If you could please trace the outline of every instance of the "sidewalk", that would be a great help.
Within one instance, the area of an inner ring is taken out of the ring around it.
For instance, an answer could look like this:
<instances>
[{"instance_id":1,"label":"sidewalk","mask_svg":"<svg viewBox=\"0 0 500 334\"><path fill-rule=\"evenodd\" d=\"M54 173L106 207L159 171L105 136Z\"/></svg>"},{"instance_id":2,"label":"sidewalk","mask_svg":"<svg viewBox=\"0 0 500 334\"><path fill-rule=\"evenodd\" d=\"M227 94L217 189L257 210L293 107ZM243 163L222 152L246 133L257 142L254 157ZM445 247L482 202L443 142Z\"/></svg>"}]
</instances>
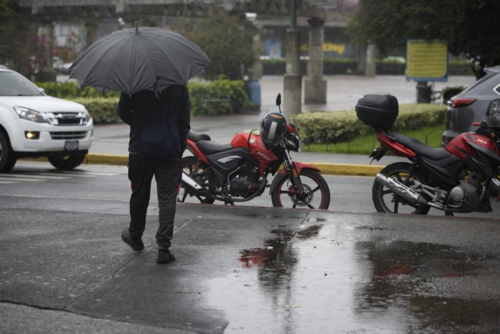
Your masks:
<instances>
[{"instance_id":1,"label":"sidewalk","mask_svg":"<svg viewBox=\"0 0 500 334\"><path fill-rule=\"evenodd\" d=\"M327 104L319 106L315 105L303 105L303 112L317 110L337 110L354 108L357 101L363 94L374 93L385 94L390 93L396 96L401 104L414 102L416 93L415 83L406 81L404 76L379 76L372 78L368 78L360 76L325 76L328 83L328 95ZM209 134L213 140L219 143L229 143L236 133L249 129L259 129L261 117L264 113L279 110L275 105L275 100L278 93L283 93L283 78L279 76L265 76L261 79L262 95L262 106L260 115L232 115L216 117L193 117L191 124L193 131ZM128 154L128 145L129 127L124 124L96 126L94 132L94 141L90 154L107 155L120 155L124 156ZM295 161L314 163L351 165L367 165L371 162L367 155L327 154L305 152L293 153L292 157ZM454 76L449 78L449 82L436 84L436 89L441 89L446 86L461 85L467 86L474 82L474 76ZM379 162L373 161L374 165L383 166L403 159L391 156L386 156Z\"/></svg>"},{"instance_id":2,"label":"sidewalk","mask_svg":"<svg viewBox=\"0 0 500 334\"><path fill-rule=\"evenodd\" d=\"M198 132L206 133L210 135L213 141L220 143L230 143L233 137L239 132L249 129L258 129L260 125L261 115L229 115L231 116L217 117L193 117L191 123L192 130ZM94 130L94 141L89 153L107 155L128 155L129 125L123 124L103 125L96 126ZM323 153L301 152L291 152L292 158L297 161L304 162L330 163L341 164L359 164L368 165L371 159L366 155L335 154ZM386 156L379 162L374 161L373 165L386 165L392 161L401 160L400 158L390 156Z\"/></svg>"},{"instance_id":3,"label":"sidewalk","mask_svg":"<svg viewBox=\"0 0 500 334\"><path fill-rule=\"evenodd\" d=\"M120 240L120 232L127 224L128 201L57 199L12 196L0 194L2 229L0 236L0 333L36 334L49 333L177 334L198 333L222 334L285 333L307 334L332 333L403 333L409 330L460 333L491 333L499 331L500 290L498 284L500 269L498 241L500 226L496 220L405 215L358 214L312 210L210 206L182 204L178 206L172 251L178 260L170 265L156 265L155 235L158 215L149 215L144 241L146 250L136 254Z\"/></svg>"},{"instance_id":4,"label":"sidewalk","mask_svg":"<svg viewBox=\"0 0 500 334\"><path fill-rule=\"evenodd\" d=\"M312 164L319 168L323 174L338 175L352 175L375 176L386 165L398 161L408 161L403 158L388 155L379 161L373 161L372 165L369 165L371 160L367 155L334 154L305 152L291 152L292 160ZM94 130L94 142L86 161L89 164L113 164L126 165L128 160L128 154L129 126L125 124L115 124L111 125L96 126ZM222 117L194 117L191 122L192 130L209 134L213 141L220 143L230 143L235 134L246 129L258 129L260 122L260 115L232 115ZM190 152L186 150L184 156L190 156Z\"/></svg>"}]
</instances>

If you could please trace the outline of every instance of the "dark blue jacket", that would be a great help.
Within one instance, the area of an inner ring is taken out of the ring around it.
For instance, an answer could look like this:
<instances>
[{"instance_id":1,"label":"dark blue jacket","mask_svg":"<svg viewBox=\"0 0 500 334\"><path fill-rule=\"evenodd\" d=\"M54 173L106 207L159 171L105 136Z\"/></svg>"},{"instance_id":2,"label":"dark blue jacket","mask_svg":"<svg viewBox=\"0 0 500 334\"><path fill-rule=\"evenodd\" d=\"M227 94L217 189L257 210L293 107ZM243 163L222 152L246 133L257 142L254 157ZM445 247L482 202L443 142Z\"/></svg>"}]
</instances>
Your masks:
<instances>
[{"instance_id":1,"label":"dark blue jacket","mask_svg":"<svg viewBox=\"0 0 500 334\"><path fill-rule=\"evenodd\" d=\"M129 153L137 153L145 151L142 144L142 131L148 118L155 112L159 111L168 113L168 118L178 125L180 143L179 144L179 149L182 155L186 147L187 137L190 130L190 109L189 92L186 86L180 85L172 85L165 89L157 95L152 91L141 91L130 96L126 94L122 93L120 99L117 112L120 119L131 127L130 135L129 148Z\"/></svg>"}]
</instances>

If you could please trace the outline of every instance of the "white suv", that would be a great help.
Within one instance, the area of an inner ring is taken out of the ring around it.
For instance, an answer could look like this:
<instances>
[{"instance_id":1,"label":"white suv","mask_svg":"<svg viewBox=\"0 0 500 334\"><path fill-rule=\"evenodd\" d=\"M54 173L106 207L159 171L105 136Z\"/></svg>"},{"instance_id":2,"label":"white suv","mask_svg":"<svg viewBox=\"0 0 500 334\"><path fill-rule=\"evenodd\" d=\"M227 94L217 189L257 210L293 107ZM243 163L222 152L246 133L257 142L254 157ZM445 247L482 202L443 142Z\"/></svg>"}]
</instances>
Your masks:
<instances>
[{"instance_id":1,"label":"white suv","mask_svg":"<svg viewBox=\"0 0 500 334\"><path fill-rule=\"evenodd\" d=\"M10 171L14 166L18 158L27 157L47 157L52 165L59 169L70 170L80 165L84 160L92 143L93 131L93 122L88 112L83 105L68 101L47 96L37 87L23 76L0 65L0 173Z\"/></svg>"}]
</instances>

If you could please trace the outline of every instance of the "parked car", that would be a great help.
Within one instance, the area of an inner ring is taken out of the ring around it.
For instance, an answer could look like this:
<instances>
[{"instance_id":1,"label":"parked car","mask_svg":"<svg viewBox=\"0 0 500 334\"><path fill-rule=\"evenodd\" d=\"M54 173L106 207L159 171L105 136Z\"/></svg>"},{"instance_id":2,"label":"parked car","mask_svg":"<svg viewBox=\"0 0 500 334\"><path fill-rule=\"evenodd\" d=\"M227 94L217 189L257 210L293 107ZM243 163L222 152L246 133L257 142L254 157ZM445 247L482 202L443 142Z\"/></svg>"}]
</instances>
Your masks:
<instances>
[{"instance_id":1,"label":"parked car","mask_svg":"<svg viewBox=\"0 0 500 334\"><path fill-rule=\"evenodd\" d=\"M447 108L445 126L445 130L442 137L442 146L444 147L455 137L464 132L474 132L478 128L472 124L475 122L484 122L486 117L486 113L491 101L500 98L500 66L485 69L486 73L484 77L477 81L459 94L451 98L447 103ZM493 178L489 188L491 195L496 195L500 193L500 173L497 177Z\"/></svg>"},{"instance_id":2,"label":"parked car","mask_svg":"<svg viewBox=\"0 0 500 334\"><path fill-rule=\"evenodd\" d=\"M84 160L92 143L93 131L93 121L85 107L80 104L48 96L30 81L20 74L0 65L0 172L8 172L13 168L18 158L27 157L47 157L49 161L54 167L64 170L70 170L80 165Z\"/></svg>"},{"instance_id":3,"label":"parked car","mask_svg":"<svg viewBox=\"0 0 500 334\"><path fill-rule=\"evenodd\" d=\"M60 66L59 70L61 74L69 75L70 74L70 70L69 69L72 65L74 63L64 63Z\"/></svg>"},{"instance_id":4,"label":"parked car","mask_svg":"<svg viewBox=\"0 0 500 334\"><path fill-rule=\"evenodd\" d=\"M481 122L485 121L485 117L488 106L492 100L500 98L500 66L485 69L487 74L482 78L463 91L459 94L451 98L447 103L447 108L445 126L445 130L442 137L442 147L446 146L453 138L464 132L476 131L477 127L473 126L473 122Z\"/></svg>"}]
</instances>

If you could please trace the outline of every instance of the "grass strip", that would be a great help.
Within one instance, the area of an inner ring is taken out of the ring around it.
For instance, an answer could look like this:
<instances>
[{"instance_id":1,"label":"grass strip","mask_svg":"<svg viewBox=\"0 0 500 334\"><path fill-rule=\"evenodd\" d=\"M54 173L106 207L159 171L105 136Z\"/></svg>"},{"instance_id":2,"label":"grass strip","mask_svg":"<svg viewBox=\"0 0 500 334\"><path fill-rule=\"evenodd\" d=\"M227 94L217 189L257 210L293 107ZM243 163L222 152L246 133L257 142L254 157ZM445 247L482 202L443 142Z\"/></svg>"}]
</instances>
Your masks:
<instances>
[{"instance_id":1,"label":"grass strip","mask_svg":"<svg viewBox=\"0 0 500 334\"><path fill-rule=\"evenodd\" d=\"M371 134L363 135L349 142L324 144L311 144L303 146L303 151L308 152L343 154L369 154L376 148L380 146L379 142L378 142L374 133ZM438 126L427 126L420 129L401 132L401 134L414 138L432 147L441 147L441 140L444 129L444 125L440 125Z\"/></svg>"}]
</instances>

